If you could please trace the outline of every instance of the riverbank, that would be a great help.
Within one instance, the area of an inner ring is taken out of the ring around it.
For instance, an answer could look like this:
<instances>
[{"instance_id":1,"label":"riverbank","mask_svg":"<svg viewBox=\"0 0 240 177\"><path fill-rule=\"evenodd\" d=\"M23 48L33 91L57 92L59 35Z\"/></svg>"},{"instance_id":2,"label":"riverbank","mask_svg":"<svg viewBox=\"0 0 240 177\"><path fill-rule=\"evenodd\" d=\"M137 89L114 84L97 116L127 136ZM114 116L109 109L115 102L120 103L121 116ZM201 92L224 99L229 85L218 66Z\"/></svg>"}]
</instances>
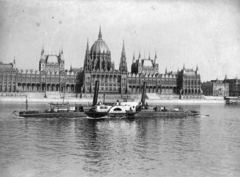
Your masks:
<instances>
[{"instance_id":1,"label":"riverbank","mask_svg":"<svg viewBox=\"0 0 240 177\"><path fill-rule=\"evenodd\" d=\"M166 99L146 99L146 101L149 105L166 104L223 104L226 102L222 99L205 99L193 100L189 100L171 99L172 100ZM49 102L58 103L56 102L60 103L63 102L63 99L53 98L28 98L28 103L51 103ZM12 103L10 102L19 103L24 103L26 102L26 98L24 97L0 97L0 103ZM65 98L64 101L65 102L81 104L91 104L93 99L91 98ZM114 102L117 100L110 99L106 99L106 102ZM131 100L134 101L141 101L139 100ZM101 100L102 102L102 99L98 100L100 101Z\"/></svg>"}]
</instances>

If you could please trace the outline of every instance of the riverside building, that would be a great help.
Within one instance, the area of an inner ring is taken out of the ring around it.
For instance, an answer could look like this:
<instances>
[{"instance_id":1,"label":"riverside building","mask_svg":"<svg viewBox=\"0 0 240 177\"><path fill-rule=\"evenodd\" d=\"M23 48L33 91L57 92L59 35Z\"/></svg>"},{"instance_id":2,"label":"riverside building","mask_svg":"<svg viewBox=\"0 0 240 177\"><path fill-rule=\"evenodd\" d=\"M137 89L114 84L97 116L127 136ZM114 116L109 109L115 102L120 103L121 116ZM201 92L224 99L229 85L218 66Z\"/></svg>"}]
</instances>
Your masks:
<instances>
[{"instance_id":1,"label":"riverside building","mask_svg":"<svg viewBox=\"0 0 240 177\"><path fill-rule=\"evenodd\" d=\"M220 80L216 79L218 80L213 80L206 82L202 83L202 86L203 94L207 96L218 96L220 97L229 96L229 83L223 82L223 80Z\"/></svg>"},{"instance_id":2,"label":"riverside building","mask_svg":"<svg viewBox=\"0 0 240 177\"><path fill-rule=\"evenodd\" d=\"M7 64L0 63L0 92L4 93L27 92L25 93L33 92L37 93L42 92L76 93L75 94L81 93L88 94L94 92L94 84L97 79L99 82L99 93L126 94L141 94L143 82L147 82L147 88L146 92L161 95L179 95L181 99L200 98L202 93L201 88L201 82L200 75L198 72L198 68L194 71L190 69L185 69L185 66L181 71L173 72L167 72L167 68L164 74L159 73L159 66L156 53L152 60L149 54L149 58L141 57L140 52L137 59L134 54L133 57L131 67L131 71L128 72L126 55L124 42L123 42L119 60L119 68L115 69L115 64L112 60L111 56L111 52L107 44L103 39L101 29L100 27L98 38L90 48L87 40L87 45L82 69L76 68L65 69L65 60L62 48L57 55L49 54L45 54L44 48L42 48L39 63L39 70L24 70L16 68L15 58L13 63Z\"/></svg>"}]
</instances>

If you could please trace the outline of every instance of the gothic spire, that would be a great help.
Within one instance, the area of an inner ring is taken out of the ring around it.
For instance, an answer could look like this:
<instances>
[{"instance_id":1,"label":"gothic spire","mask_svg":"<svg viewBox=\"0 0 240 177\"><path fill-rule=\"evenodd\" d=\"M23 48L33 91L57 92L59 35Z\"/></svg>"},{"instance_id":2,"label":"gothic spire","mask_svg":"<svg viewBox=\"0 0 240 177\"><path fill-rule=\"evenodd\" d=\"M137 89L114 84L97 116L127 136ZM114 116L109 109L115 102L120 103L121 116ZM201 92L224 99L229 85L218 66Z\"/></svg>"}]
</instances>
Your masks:
<instances>
[{"instance_id":1,"label":"gothic spire","mask_svg":"<svg viewBox=\"0 0 240 177\"><path fill-rule=\"evenodd\" d=\"M112 65L112 70L115 70L115 62L113 60Z\"/></svg>"},{"instance_id":2,"label":"gothic spire","mask_svg":"<svg viewBox=\"0 0 240 177\"><path fill-rule=\"evenodd\" d=\"M184 71L185 69L185 64L184 62L183 69Z\"/></svg>"},{"instance_id":3,"label":"gothic spire","mask_svg":"<svg viewBox=\"0 0 240 177\"><path fill-rule=\"evenodd\" d=\"M125 49L124 40L123 40L122 53L122 55L126 56L125 55Z\"/></svg>"},{"instance_id":4,"label":"gothic spire","mask_svg":"<svg viewBox=\"0 0 240 177\"><path fill-rule=\"evenodd\" d=\"M63 45L62 43L61 54L63 54Z\"/></svg>"},{"instance_id":5,"label":"gothic spire","mask_svg":"<svg viewBox=\"0 0 240 177\"><path fill-rule=\"evenodd\" d=\"M42 46L41 55L45 54L44 53L44 45Z\"/></svg>"},{"instance_id":6,"label":"gothic spire","mask_svg":"<svg viewBox=\"0 0 240 177\"><path fill-rule=\"evenodd\" d=\"M87 37L87 42L86 53L90 52L89 51L89 39Z\"/></svg>"},{"instance_id":7,"label":"gothic spire","mask_svg":"<svg viewBox=\"0 0 240 177\"><path fill-rule=\"evenodd\" d=\"M167 73L167 68L166 66L165 73L166 75Z\"/></svg>"},{"instance_id":8,"label":"gothic spire","mask_svg":"<svg viewBox=\"0 0 240 177\"><path fill-rule=\"evenodd\" d=\"M119 68L119 70L123 72L127 72L127 65L125 52L124 39L123 41L123 45L122 50L120 63Z\"/></svg>"},{"instance_id":9,"label":"gothic spire","mask_svg":"<svg viewBox=\"0 0 240 177\"><path fill-rule=\"evenodd\" d=\"M227 80L227 75L225 75L225 80Z\"/></svg>"},{"instance_id":10,"label":"gothic spire","mask_svg":"<svg viewBox=\"0 0 240 177\"><path fill-rule=\"evenodd\" d=\"M98 39L102 39L101 27L100 25L99 32Z\"/></svg>"},{"instance_id":11,"label":"gothic spire","mask_svg":"<svg viewBox=\"0 0 240 177\"><path fill-rule=\"evenodd\" d=\"M15 55L14 57L13 64L13 68L17 67L16 66Z\"/></svg>"},{"instance_id":12,"label":"gothic spire","mask_svg":"<svg viewBox=\"0 0 240 177\"><path fill-rule=\"evenodd\" d=\"M136 62L135 61L135 54L134 52L133 57L132 63Z\"/></svg>"},{"instance_id":13,"label":"gothic spire","mask_svg":"<svg viewBox=\"0 0 240 177\"><path fill-rule=\"evenodd\" d=\"M155 51L154 64L156 64L157 56L156 51Z\"/></svg>"}]
</instances>

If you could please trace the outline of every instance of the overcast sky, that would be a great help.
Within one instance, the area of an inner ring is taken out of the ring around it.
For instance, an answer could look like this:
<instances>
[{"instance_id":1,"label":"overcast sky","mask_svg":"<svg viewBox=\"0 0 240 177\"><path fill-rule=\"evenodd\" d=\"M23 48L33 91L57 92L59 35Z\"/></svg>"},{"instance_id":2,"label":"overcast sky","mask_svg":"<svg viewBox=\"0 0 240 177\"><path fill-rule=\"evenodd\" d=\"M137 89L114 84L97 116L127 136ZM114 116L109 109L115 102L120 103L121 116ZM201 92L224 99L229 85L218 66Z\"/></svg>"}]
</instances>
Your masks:
<instances>
[{"instance_id":1,"label":"overcast sky","mask_svg":"<svg viewBox=\"0 0 240 177\"><path fill-rule=\"evenodd\" d=\"M74 67L82 67L84 61L87 39L88 37L90 46L97 40L100 24L102 29L103 40L106 42L111 52L112 59L118 69L121 53L123 39L125 42L125 47L129 72L134 52L136 57L141 51L141 56L148 58L150 52L151 59L157 52L157 61L160 66L159 72L164 73L166 67L168 71L175 71L182 68L184 63L187 68L195 68L197 64L203 81L214 79L223 79L226 74L230 78L240 77L240 4L238 0L174 0L140 1L129 0L123 1L87 1L75 0L61 1L33 0L29 1L12 0L8 1L0 1L0 61L8 63L13 61L15 55L17 67L21 69L38 69L41 49L43 45L47 53L57 54L63 44L65 63L65 68L69 70L70 64Z\"/></svg>"}]
</instances>

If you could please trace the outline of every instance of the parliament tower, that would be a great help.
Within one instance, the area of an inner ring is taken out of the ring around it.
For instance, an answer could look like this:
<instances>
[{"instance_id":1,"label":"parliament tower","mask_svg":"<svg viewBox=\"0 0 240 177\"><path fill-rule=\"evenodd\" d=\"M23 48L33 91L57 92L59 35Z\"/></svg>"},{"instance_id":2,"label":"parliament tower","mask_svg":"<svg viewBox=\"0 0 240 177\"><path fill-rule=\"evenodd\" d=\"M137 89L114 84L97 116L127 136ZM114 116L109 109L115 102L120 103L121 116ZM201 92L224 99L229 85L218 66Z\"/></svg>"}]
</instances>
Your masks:
<instances>
[{"instance_id":1,"label":"parliament tower","mask_svg":"<svg viewBox=\"0 0 240 177\"><path fill-rule=\"evenodd\" d=\"M111 61L111 52L102 37L101 27L100 29L97 41L96 40L89 51L89 43L87 42L86 52L85 56L83 73L83 84L82 91L85 93L92 93L94 90L94 84L97 79L100 83L99 92L116 93L126 93L127 91L127 65L125 51L124 42L123 44L121 56L120 61L119 70L115 70L115 66L114 62Z\"/></svg>"}]
</instances>

